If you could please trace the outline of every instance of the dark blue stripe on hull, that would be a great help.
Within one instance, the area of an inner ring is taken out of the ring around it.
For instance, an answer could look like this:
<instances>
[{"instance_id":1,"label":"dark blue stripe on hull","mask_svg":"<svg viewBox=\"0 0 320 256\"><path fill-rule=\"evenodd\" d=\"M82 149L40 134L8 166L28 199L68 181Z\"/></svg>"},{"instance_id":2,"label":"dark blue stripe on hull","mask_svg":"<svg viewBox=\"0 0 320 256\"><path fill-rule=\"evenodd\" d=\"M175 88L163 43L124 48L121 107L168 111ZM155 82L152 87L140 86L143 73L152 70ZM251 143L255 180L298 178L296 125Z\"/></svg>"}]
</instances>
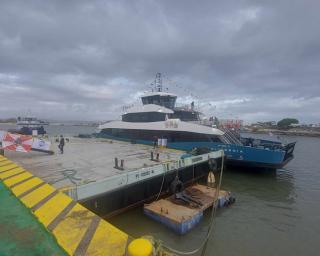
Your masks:
<instances>
[{"instance_id":1,"label":"dark blue stripe on hull","mask_svg":"<svg viewBox=\"0 0 320 256\"><path fill-rule=\"evenodd\" d=\"M289 158L285 161L279 164L272 164L256 162L241 161L230 159L227 160L227 166L238 167L243 167L253 169L258 169L262 168L267 169L280 169L284 167L293 157L291 158Z\"/></svg>"}]
</instances>

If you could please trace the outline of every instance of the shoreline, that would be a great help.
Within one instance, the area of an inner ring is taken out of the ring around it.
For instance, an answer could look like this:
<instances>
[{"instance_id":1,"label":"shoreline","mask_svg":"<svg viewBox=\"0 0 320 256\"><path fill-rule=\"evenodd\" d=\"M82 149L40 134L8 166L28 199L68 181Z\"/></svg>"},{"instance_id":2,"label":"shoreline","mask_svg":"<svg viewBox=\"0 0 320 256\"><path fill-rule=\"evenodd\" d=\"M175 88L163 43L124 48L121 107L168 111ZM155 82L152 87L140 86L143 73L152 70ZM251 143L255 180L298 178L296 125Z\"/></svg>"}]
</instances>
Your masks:
<instances>
[{"instance_id":1,"label":"shoreline","mask_svg":"<svg viewBox=\"0 0 320 256\"><path fill-rule=\"evenodd\" d=\"M264 129L254 130L256 131L249 129L251 130L244 130L240 132L242 132L256 134L267 134L272 133L276 135L300 136L309 137L315 137L320 138L320 131L310 131L306 130L296 131L285 130L271 129ZM61 126L59 127L68 126L87 127L98 127L96 123L91 124L81 123L57 123L52 122L54 123L50 123L50 126ZM0 125L16 125L16 123L6 122L0 122Z\"/></svg>"},{"instance_id":2,"label":"shoreline","mask_svg":"<svg viewBox=\"0 0 320 256\"><path fill-rule=\"evenodd\" d=\"M291 131L279 130L267 129L263 129L265 130L251 131L245 131L247 132L255 134L267 134L272 133L276 135L280 135L297 136L312 137L316 137L320 138L320 132L315 131Z\"/></svg>"},{"instance_id":3,"label":"shoreline","mask_svg":"<svg viewBox=\"0 0 320 256\"><path fill-rule=\"evenodd\" d=\"M16 125L16 123L10 122L0 122L0 126L1 124L8 125Z\"/></svg>"},{"instance_id":4,"label":"shoreline","mask_svg":"<svg viewBox=\"0 0 320 256\"><path fill-rule=\"evenodd\" d=\"M94 127L98 127L98 124L93 123L95 124L78 123L80 124L74 123L53 123L55 122L51 123L50 122L49 126L79 126ZM16 123L6 122L0 122L0 125L16 125L14 126L18 125ZM43 126L47 126L49 125L45 125Z\"/></svg>"}]
</instances>

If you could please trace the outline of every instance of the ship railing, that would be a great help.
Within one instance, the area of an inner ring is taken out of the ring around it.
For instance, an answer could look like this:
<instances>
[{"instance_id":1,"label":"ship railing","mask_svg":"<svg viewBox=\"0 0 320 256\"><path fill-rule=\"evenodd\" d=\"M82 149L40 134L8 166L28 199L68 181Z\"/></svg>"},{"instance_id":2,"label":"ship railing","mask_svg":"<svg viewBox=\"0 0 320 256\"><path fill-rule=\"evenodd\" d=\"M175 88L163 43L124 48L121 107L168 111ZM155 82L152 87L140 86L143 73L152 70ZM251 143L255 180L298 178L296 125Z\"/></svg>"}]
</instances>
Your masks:
<instances>
[{"instance_id":1,"label":"ship railing","mask_svg":"<svg viewBox=\"0 0 320 256\"><path fill-rule=\"evenodd\" d=\"M176 103L175 105L175 109L178 110L183 110L190 111L201 112L199 107L195 106L191 107L192 106L188 104L184 104Z\"/></svg>"},{"instance_id":2,"label":"ship railing","mask_svg":"<svg viewBox=\"0 0 320 256\"><path fill-rule=\"evenodd\" d=\"M240 134L239 134L235 131L225 128L221 127L223 128L218 128L224 132L224 135L221 137L224 137L229 143L227 144L230 144L243 145L240 139Z\"/></svg>"}]
</instances>

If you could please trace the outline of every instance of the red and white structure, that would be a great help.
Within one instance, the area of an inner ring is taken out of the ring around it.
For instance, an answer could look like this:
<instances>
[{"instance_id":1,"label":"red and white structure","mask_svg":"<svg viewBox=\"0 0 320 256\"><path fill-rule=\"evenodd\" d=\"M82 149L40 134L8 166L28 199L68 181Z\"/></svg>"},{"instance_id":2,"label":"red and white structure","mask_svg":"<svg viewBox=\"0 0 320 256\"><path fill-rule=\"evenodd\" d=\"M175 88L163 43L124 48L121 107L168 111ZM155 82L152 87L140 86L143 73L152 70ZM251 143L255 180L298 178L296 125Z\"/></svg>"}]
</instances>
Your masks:
<instances>
[{"instance_id":1,"label":"red and white structure","mask_svg":"<svg viewBox=\"0 0 320 256\"><path fill-rule=\"evenodd\" d=\"M5 133L2 140L2 149L7 150L21 152L28 152L32 150L33 137L31 136L21 135L19 134Z\"/></svg>"},{"instance_id":2,"label":"red and white structure","mask_svg":"<svg viewBox=\"0 0 320 256\"><path fill-rule=\"evenodd\" d=\"M36 138L32 136L17 134L15 134L0 130L0 149L11 151L23 152L38 151L48 153L52 154L50 153L54 152L50 150L51 146L51 142L40 138Z\"/></svg>"},{"instance_id":3,"label":"red and white structure","mask_svg":"<svg viewBox=\"0 0 320 256\"><path fill-rule=\"evenodd\" d=\"M223 128L232 129L240 129L243 125L243 120L235 119L219 119L219 126Z\"/></svg>"}]
</instances>

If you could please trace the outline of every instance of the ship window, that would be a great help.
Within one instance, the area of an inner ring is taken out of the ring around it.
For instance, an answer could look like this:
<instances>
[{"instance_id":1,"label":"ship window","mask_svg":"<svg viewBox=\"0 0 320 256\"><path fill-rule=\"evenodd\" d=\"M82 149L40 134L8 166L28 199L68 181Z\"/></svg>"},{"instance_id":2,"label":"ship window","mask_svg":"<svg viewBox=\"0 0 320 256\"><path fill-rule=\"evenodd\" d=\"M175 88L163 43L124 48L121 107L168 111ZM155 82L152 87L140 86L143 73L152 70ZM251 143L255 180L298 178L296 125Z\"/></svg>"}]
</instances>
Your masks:
<instances>
[{"instance_id":1,"label":"ship window","mask_svg":"<svg viewBox=\"0 0 320 256\"><path fill-rule=\"evenodd\" d=\"M167 108L173 109L175 104L176 98L175 96L168 96L152 95L154 96L150 96L142 97L142 102L144 105L147 104L152 104L159 105L163 106Z\"/></svg>"},{"instance_id":2,"label":"ship window","mask_svg":"<svg viewBox=\"0 0 320 256\"><path fill-rule=\"evenodd\" d=\"M144 112L142 113L131 113L125 114L122 116L122 120L126 122L149 122L164 121L165 119L165 113L153 112Z\"/></svg>"},{"instance_id":3,"label":"ship window","mask_svg":"<svg viewBox=\"0 0 320 256\"><path fill-rule=\"evenodd\" d=\"M199 121L199 114L200 113L186 110L175 110L174 117L174 118L178 118L183 121Z\"/></svg>"}]
</instances>

